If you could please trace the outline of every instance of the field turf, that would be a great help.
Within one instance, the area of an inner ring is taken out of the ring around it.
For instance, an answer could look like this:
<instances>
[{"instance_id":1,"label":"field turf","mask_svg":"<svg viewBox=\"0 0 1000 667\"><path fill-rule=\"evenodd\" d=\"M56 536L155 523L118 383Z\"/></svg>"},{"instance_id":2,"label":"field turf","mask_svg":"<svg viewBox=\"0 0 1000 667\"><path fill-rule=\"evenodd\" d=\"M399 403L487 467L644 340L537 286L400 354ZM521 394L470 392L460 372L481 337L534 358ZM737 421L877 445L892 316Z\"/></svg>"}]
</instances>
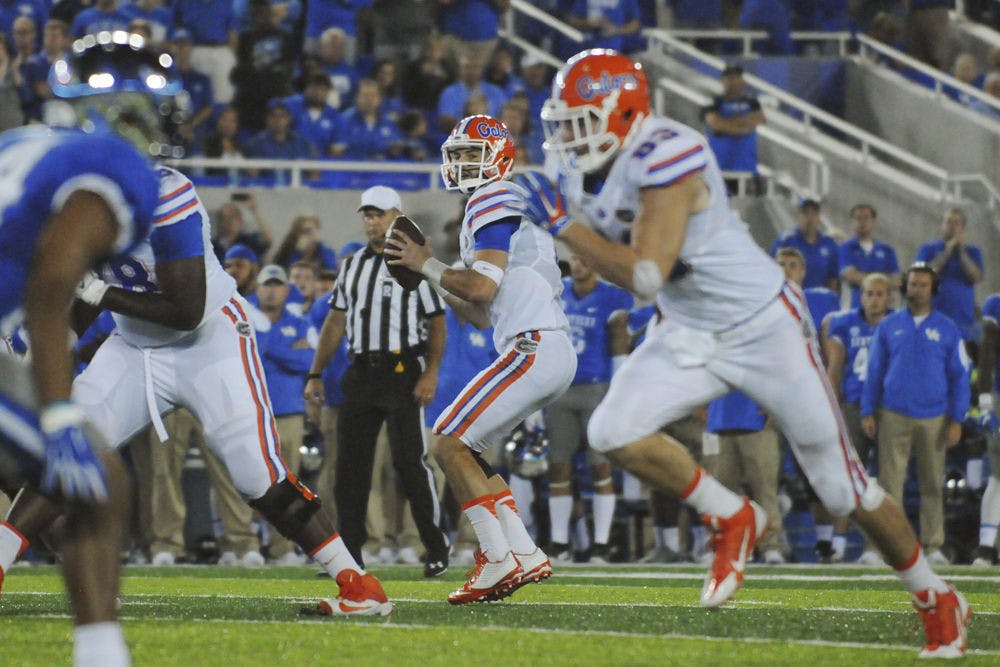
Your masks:
<instances>
[{"instance_id":1,"label":"field turf","mask_svg":"<svg viewBox=\"0 0 1000 667\"><path fill-rule=\"evenodd\" d=\"M317 579L312 567L251 569L195 566L166 568L130 567L125 570L122 616L135 665L300 665L691 665L695 664L894 665L915 663L923 628L894 577L888 571L847 567L753 567L737 600L724 609L710 612L696 606L704 570L700 567L648 566L561 567L550 581L521 589L513 598L499 603L451 607L444 597L462 581L462 572L454 567L440 580L425 581L416 567L373 567L398 609L389 618L337 619L302 616L299 609L337 591L330 579ZM0 603L0 666L70 664L71 628L61 578L53 567L16 567L8 574ZM974 608L966 664L1000 664L1000 571L951 568L945 574L961 588Z\"/></svg>"}]
</instances>

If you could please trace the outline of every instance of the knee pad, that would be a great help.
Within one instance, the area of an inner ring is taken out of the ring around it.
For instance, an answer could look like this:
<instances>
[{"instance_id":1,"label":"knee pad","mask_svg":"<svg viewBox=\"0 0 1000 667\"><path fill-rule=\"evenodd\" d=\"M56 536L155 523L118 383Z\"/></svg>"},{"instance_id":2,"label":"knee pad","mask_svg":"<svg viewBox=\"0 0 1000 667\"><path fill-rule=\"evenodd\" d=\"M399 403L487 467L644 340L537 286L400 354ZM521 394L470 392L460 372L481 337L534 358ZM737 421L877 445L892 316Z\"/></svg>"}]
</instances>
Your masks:
<instances>
[{"instance_id":1,"label":"knee pad","mask_svg":"<svg viewBox=\"0 0 1000 667\"><path fill-rule=\"evenodd\" d=\"M289 476L272 486L262 497L248 503L256 509L286 538L297 542L303 529L321 508L321 500L293 476Z\"/></svg>"}]
</instances>

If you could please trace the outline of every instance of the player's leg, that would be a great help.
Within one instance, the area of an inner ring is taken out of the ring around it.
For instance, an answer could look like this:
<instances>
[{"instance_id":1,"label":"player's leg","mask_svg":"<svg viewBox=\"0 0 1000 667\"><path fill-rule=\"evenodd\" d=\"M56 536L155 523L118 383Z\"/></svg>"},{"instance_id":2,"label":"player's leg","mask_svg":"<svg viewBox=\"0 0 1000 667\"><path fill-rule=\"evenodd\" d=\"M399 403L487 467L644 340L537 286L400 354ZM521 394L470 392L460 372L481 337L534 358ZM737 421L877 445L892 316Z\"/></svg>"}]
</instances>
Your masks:
<instances>
[{"instance_id":1,"label":"player's leg","mask_svg":"<svg viewBox=\"0 0 1000 667\"><path fill-rule=\"evenodd\" d=\"M570 524L574 501L571 478L571 459L583 440L587 422L581 423L581 412L578 408L581 387L572 386L545 409L545 420L549 443L549 499L551 555L555 561L573 562L573 554L570 548Z\"/></svg>"},{"instance_id":2,"label":"player's leg","mask_svg":"<svg viewBox=\"0 0 1000 667\"><path fill-rule=\"evenodd\" d=\"M768 412L787 436L795 454L821 501L836 517L853 513L912 595L913 602L925 623L926 645L921 655L940 657L963 654L965 646L965 630L970 610L963 597L933 572L901 507L884 492L876 481L869 479L851 443L832 388L820 363L819 351L812 336L802 334L812 328L803 326L807 311L800 294L787 288L780 300L759 316L760 320L725 347L719 366L720 375L741 376L744 390ZM782 378L783 382L774 382L775 377Z\"/></svg>"},{"instance_id":3,"label":"player's leg","mask_svg":"<svg viewBox=\"0 0 1000 667\"><path fill-rule=\"evenodd\" d=\"M994 432L987 435L987 441L990 473L981 503L979 541L973 566L978 567L988 567L997 562L997 535L1000 522L1000 434Z\"/></svg>"},{"instance_id":4,"label":"player's leg","mask_svg":"<svg viewBox=\"0 0 1000 667\"><path fill-rule=\"evenodd\" d=\"M612 467L606 456L588 445L586 450L588 462L591 468L592 492L592 510L594 526L594 543L592 547L590 562L598 564L607 564L609 556L609 540L617 499L613 488ZM580 399L582 403L576 416L581 430L586 433L587 423L608 390L607 382L581 386Z\"/></svg>"}]
</instances>

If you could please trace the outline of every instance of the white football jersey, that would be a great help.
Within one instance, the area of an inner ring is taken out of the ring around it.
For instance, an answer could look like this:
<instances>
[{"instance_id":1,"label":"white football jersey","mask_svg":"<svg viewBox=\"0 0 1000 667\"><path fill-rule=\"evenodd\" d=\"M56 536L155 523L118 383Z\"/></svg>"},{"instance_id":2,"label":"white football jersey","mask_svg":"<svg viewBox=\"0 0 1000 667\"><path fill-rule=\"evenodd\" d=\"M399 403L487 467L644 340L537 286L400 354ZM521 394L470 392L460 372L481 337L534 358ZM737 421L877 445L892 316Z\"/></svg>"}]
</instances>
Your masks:
<instances>
[{"instance_id":1,"label":"white football jersey","mask_svg":"<svg viewBox=\"0 0 1000 667\"><path fill-rule=\"evenodd\" d=\"M494 329L494 345L498 351L505 349L508 342L520 333L533 330L558 330L569 331L569 324L563 311L560 297L563 287L554 244L551 235L535 226L529 219L523 219L525 194L521 187L509 181L505 180L490 183L479 188L472 194L467 205L460 236L461 259L468 269L474 262L476 232L493 223L511 217L521 219L520 228L511 236L506 268L499 288L489 308L490 316Z\"/></svg>"},{"instance_id":2,"label":"white football jersey","mask_svg":"<svg viewBox=\"0 0 1000 667\"><path fill-rule=\"evenodd\" d=\"M783 271L754 241L746 225L729 206L727 190L720 170L704 136L684 124L664 118L650 117L645 121L631 144L616 157L601 190L595 195L584 193L582 176L563 177L561 187L573 210L581 212L591 225L611 240L623 242L640 210L640 189L648 187L664 187L696 173L709 188L710 200L706 208L688 218L686 236L675 268L657 296L658 305L666 315L689 327L711 331L721 331L749 318L777 296L784 282Z\"/></svg>"},{"instance_id":3,"label":"white football jersey","mask_svg":"<svg viewBox=\"0 0 1000 667\"><path fill-rule=\"evenodd\" d=\"M213 251L209 216L189 179L178 171L167 167L158 167L160 179L159 201L154 213L152 229L149 236L129 254L118 258L102 268L101 277L110 284L137 291L159 291L155 268L156 262L203 256L206 276L206 301L201 326L207 316L223 307L236 292L235 280L225 272ZM141 319L115 313L114 317L118 330L129 343L142 347L170 344L191 333L169 328Z\"/></svg>"}]
</instances>

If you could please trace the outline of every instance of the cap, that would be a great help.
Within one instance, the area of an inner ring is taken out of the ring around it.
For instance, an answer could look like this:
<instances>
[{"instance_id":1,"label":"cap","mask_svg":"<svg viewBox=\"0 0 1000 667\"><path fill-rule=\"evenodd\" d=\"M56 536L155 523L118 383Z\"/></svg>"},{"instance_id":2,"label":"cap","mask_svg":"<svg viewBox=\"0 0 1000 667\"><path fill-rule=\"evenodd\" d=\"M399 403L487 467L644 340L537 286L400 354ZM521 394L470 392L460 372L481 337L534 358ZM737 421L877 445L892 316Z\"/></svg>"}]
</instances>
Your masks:
<instances>
[{"instance_id":1,"label":"cap","mask_svg":"<svg viewBox=\"0 0 1000 667\"><path fill-rule=\"evenodd\" d=\"M260 284L266 284L271 281L276 281L284 285L288 285L288 278L284 269L277 265L272 264L262 268L258 274L257 281Z\"/></svg>"},{"instance_id":2,"label":"cap","mask_svg":"<svg viewBox=\"0 0 1000 667\"><path fill-rule=\"evenodd\" d=\"M363 192L361 198L361 203L357 210L360 212L365 208L372 207L385 211L391 209L402 210L402 204L399 194L390 187L380 185L371 187Z\"/></svg>"},{"instance_id":3,"label":"cap","mask_svg":"<svg viewBox=\"0 0 1000 667\"><path fill-rule=\"evenodd\" d=\"M174 30L172 38L174 42L193 42L193 38L191 32L187 28L179 27Z\"/></svg>"},{"instance_id":4,"label":"cap","mask_svg":"<svg viewBox=\"0 0 1000 667\"><path fill-rule=\"evenodd\" d=\"M244 259L254 263L259 263L259 259L255 252L249 247L243 244L235 244L227 250L224 258L225 260L236 259Z\"/></svg>"},{"instance_id":5,"label":"cap","mask_svg":"<svg viewBox=\"0 0 1000 667\"><path fill-rule=\"evenodd\" d=\"M350 241L342 247L338 256L338 259L342 260L351 255L363 249L366 244L359 241Z\"/></svg>"}]
</instances>

